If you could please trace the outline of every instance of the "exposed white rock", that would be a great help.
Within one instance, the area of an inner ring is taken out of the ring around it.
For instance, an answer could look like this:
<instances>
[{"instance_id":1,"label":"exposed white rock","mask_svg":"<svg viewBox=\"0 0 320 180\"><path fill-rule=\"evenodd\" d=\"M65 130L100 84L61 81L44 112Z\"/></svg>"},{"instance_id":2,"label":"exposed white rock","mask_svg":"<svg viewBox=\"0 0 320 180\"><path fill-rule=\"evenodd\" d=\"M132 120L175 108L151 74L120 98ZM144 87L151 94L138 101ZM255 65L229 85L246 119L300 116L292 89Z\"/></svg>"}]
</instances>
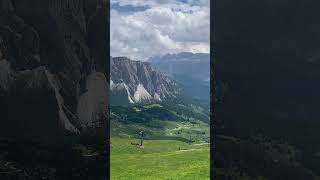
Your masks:
<instances>
[{"instance_id":1,"label":"exposed white rock","mask_svg":"<svg viewBox=\"0 0 320 180\"><path fill-rule=\"evenodd\" d=\"M154 95L154 99L157 99L155 100L161 101L161 99L158 93L155 93Z\"/></svg>"},{"instance_id":2,"label":"exposed white rock","mask_svg":"<svg viewBox=\"0 0 320 180\"><path fill-rule=\"evenodd\" d=\"M144 87L142 84L139 84L136 89L135 93L134 94L134 98L135 102L140 102L144 100L148 100L152 99L152 97L149 93Z\"/></svg>"},{"instance_id":3,"label":"exposed white rock","mask_svg":"<svg viewBox=\"0 0 320 180\"><path fill-rule=\"evenodd\" d=\"M173 93L180 93L179 89L179 85L170 77L155 69L148 63L138 61L134 61L129 59L125 57L111 57L110 61L111 67L111 77L112 81L110 83L111 91L114 92L114 100L115 104L117 103L116 99L119 98L119 103L123 101L123 95L127 96L128 95L127 99L132 103L147 103L157 101L165 101L166 98L173 97ZM126 91L125 93L124 88Z\"/></svg>"},{"instance_id":4,"label":"exposed white rock","mask_svg":"<svg viewBox=\"0 0 320 180\"><path fill-rule=\"evenodd\" d=\"M110 78L110 90L112 90L114 86L114 84L112 80Z\"/></svg>"},{"instance_id":5,"label":"exposed white rock","mask_svg":"<svg viewBox=\"0 0 320 180\"><path fill-rule=\"evenodd\" d=\"M95 123L97 119L96 114L102 110L102 109L107 107L109 96L109 94L108 89L109 85L106 78L103 73L98 72L94 72L88 76L86 80L86 84L87 92L80 96L78 105L77 110L77 115L81 123L85 126L92 127L94 122Z\"/></svg>"}]
</instances>

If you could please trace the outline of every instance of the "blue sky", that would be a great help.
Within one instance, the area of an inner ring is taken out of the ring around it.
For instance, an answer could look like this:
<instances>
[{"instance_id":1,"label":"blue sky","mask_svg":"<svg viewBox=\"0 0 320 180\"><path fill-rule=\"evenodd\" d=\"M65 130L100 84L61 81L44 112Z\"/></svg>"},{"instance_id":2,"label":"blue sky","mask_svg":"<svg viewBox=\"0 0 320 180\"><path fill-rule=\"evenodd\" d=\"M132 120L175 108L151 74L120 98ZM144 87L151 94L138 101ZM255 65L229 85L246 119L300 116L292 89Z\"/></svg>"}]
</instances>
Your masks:
<instances>
[{"instance_id":1,"label":"blue sky","mask_svg":"<svg viewBox=\"0 0 320 180\"><path fill-rule=\"evenodd\" d=\"M111 40L110 47L112 56L126 56L136 60L146 60L150 57L155 56L161 56L170 53L189 52L198 53L209 53L210 49L210 17L209 0L111 0L111 30L110 34Z\"/></svg>"},{"instance_id":2,"label":"blue sky","mask_svg":"<svg viewBox=\"0 0 320 180\"><path fill-rule=\"evenodd\" d=\"M131 13L141 11L143 11L149 8L150 7L146 5L144 6L138 6L126 5L122 5L122 6L118 3L112 3L111 6L111 8L119 12L127 13Z\"/></svg>"}]
</instances>

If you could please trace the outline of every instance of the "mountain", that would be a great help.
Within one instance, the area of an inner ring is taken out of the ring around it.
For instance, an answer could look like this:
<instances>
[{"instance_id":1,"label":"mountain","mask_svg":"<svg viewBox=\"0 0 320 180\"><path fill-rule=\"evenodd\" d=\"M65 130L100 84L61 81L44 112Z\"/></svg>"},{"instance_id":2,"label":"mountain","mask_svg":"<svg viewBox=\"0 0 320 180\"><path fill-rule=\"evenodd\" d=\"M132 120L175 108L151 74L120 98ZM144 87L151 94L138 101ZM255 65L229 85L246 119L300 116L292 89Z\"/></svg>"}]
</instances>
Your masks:
<instances>
[{"instance_id":1,"label":"mountain","mask_svg":"<svg viewBox=\"0 0 320 180\"><path fill-rule=\"evenodd\" d=\"M200 53L195 53L184 52L176 54L168 54L163 56L159 56L153 57L148 60L151 64L163 72L170 74L172 76L183 86L184 92L186 95L191 96L198 99L209 99L210 93L210 54Z\"/></svg>"},{"instance_id":2,"label":"mountain","mask_svg":"<svg viewBox=\"0 0 320 180\"><path fill-rule=\"evenodd\" d=\"M150 64L146 62L136 61L131 60L125 57L111 57L110 60L111 72L111 76L110 87L112 92L110 101L112 105L128 105L138 103L146 103L156 101L164 101L164 100L177 97L181 91L181 88L177 82L173 79L165 74L160 72L154 68Z\"/></svg>"},{"instance_id":3,"label":"mountain","mask_svg":"<svg viewBox=\"0 0 320 180\"><path fill-rule=\"evenodd\" d=\"M0 135L4 137L35 138L56 137L65 132L81 133L92 129L96 132L106 133L107 117L108 92L109 88L108 79L109 74L106 60L108 56L106 44L107 34L107 9L106 2L102 0L94 1L84 0L80 1L68 0L64 1L58 0L23 0L19 1L1 0L0 5L0 121ZM97 130L97 123L101 125Z\"/></svg>"}]
</instances>

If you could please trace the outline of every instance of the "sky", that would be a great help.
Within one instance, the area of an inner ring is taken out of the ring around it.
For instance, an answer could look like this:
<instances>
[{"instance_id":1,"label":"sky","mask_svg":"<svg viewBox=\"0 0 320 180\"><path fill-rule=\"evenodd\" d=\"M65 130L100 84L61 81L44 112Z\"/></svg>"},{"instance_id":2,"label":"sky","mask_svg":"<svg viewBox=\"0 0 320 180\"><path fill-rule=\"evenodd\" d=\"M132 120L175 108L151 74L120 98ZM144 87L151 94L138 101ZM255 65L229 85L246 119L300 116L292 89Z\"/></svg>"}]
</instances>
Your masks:
<instances>
[{"instance_id":1,"label":"sky","mask_svg":"<svg viewBox=\"0 0 320 180\"><path fill-rule=\"evenodd\" d=\"M144 61L153 56L161 56L169 53L172 54L182 52L205 53L210 53L210 0L111 0L110 38L110 48L111 56L125 56L131 59Z\"/></svg>"}]
</instances>

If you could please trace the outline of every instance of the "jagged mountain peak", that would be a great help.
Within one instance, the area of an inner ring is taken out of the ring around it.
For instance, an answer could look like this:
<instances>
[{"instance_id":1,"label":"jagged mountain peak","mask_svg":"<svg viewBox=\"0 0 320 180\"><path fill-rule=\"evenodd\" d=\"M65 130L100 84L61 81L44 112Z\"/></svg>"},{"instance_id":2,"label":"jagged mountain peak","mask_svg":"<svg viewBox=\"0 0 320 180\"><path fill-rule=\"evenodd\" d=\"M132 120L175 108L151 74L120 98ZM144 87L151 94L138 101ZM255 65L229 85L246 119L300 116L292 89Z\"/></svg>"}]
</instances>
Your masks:
<instances>
[{"instance_id":1,"label":"jagged mountain peak","mask_svg":"<svg viewBox=\"0 0 320 180\"><path fill-rule=\"evenodd\" d=\"M168 98L172 97L176 97L180 92L181 88L175 80L163 73L162 73L152 66L150 63L146 62L130 60L129 58L125 57L110 57L111 73L111 84L110 84L112 93L111 100L111 104L117 105L122 104L143 103L155 101L162 101ZM124 100L127 102L120 102ZM127 98L122 98L125 96Z\"/></svg>"}]
</instances>

